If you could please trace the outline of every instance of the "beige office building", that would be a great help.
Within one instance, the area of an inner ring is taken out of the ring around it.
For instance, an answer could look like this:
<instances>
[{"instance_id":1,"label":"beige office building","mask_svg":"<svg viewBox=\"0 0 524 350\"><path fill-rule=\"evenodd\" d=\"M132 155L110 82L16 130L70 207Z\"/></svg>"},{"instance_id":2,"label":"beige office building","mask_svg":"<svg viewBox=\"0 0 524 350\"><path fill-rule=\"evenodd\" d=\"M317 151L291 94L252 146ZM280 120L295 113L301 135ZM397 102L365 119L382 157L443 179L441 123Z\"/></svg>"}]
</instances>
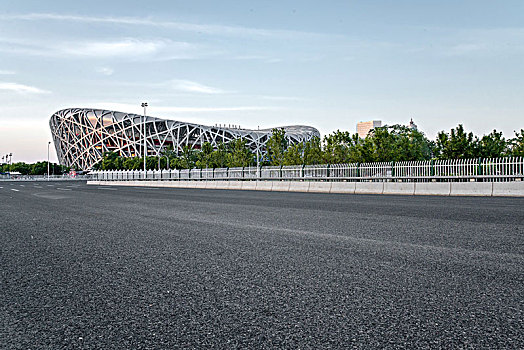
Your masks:
<instances>
[{"instance_id":1,"label":"beige office building","mask_svg":"<svg viewBox=\"0 0 524 350\"><path fill-rule=\"evenodd\" d=\"M364 138L368 135L369 131L377 127L381 127L383 123L379 120L375 120L373 121L361 122L357 123L357 132L360 138Z\"/></svg>"}]
</instances>

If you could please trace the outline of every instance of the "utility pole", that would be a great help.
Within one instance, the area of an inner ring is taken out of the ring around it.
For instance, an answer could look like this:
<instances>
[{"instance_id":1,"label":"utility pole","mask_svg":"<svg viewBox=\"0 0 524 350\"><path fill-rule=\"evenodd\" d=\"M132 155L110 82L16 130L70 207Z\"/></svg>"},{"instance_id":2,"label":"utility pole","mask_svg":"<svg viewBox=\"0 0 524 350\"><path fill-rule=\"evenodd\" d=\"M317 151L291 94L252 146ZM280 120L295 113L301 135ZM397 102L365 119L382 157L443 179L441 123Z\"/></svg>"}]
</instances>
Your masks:
<instances>
[{"instance_id":1,"label":"utility pole","mask_svg":"<svg viewBox=\"0 0 524 350\"><path fill-rule=\"evenodd\" d=\"M144 102L140 105L144 108L143 133L143 143L144 153L143 157L144 175L144 180L146 177L146 170L147 172L146 165L146 156L147 152L146 135L146 107L148 106L148 102Z\"/></svg>"}]
</instances>

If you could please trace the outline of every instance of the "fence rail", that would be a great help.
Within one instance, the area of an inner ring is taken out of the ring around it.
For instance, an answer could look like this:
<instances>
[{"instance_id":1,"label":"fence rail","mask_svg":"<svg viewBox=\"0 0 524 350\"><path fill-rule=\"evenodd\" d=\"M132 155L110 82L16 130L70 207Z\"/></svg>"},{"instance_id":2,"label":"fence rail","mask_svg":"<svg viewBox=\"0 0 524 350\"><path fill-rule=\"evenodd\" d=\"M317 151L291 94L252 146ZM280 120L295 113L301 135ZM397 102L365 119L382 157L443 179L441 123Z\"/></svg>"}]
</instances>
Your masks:
<instances>
[{"instance_id":1,"label":"fence rail","mask_svg":"<svg viewBox=\"0 0 524 350\"><path fill-rule=\"evenodd\" d=\"M90 173L90 178L96 180L112 180L119 181L142 180L166 180L170 181L183 180L192 180L197 181L208 180L283 180L322 181L365 181L426 182L473 181L503 182L524 180L524 157L505 157L507 158L443 160L392 162L312 165L300 166L272 166L203 169L199 169L131 171L96 171Z\"/></svg>"}]
</instances>

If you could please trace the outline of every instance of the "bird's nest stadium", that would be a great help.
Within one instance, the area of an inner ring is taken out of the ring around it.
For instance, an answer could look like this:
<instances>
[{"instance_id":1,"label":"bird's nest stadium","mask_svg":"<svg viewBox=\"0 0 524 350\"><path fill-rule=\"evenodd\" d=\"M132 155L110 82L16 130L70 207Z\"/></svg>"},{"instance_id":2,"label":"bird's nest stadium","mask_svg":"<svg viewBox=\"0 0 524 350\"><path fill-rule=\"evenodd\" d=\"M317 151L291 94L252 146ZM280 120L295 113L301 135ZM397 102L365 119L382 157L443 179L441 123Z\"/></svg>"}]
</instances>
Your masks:
<instances>
[{"instance_id":1,"label":"bird's nest stadium","mask_svg":"<svg viewBox=\"0 0 524 350\"><path fill-rule=\"evenodd\" d=\"M152 156L158 156L166 147L172 147L175 152L181 152L184 146L199 150L206 141L216 148L218 144L241 138L247 140L247 145L252 151L264 154L266 150L266 143L272 133L272 129L253 130L234 127L216 126L208 126L108 110L81 108L62 109L53 114L50 120L50 126L55 147L60 164L84 170L90 169L101 160L105 152L115 152L124 157L142 157L144 150L144 138L146 143L147 155ZM296 125L282 127L290 144L305 142L316 136L320 137L319 131L313 127Z\"/></svg>"}]
</instances>

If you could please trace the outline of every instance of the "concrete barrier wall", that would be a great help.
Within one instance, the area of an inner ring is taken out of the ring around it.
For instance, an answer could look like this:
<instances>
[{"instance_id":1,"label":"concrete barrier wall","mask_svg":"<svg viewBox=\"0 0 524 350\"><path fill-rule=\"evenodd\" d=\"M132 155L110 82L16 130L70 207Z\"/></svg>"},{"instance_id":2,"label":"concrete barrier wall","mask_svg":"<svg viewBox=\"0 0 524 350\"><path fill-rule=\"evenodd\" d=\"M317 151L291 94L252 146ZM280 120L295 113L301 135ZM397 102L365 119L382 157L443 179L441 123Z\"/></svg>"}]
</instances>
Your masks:
<instances>
[{"instance_id":1,"label":"concrete barrier wall","mask_svg":"<svg viewBox=\"0 0 524 350\"><path fill-rule=\"evenodd\" d=\"M309 190L310 182L306 181L292 181L291 183L290 181L289 191L292 192L308 192Z\"/></svg>"},{"instance_id":2,"label":"concrete barrier wall","mask_svg":"<svg viewBox=\"0 0 524 350\"><path fill-rule=\"evenodd\" d=\"M415 185L415 195L431 195L448 196L450 195L451 187L450 183L438 182L417 182Z\"/></svg>"},{"instance_id":3,"label":"concrete barrier wall","mask_svg":"<svg viewBox=\"0 0 524 350\"><path fill-rule=\"evenodd\" d=\"M257 181L256 190L266 191L270 191L272 190L273 182L271 181Z\"/></svg>"},{"instance_id":4,"label":"concrete barrier wall","mask_svg":"<svg viewBox=\"0 0 524 350\"><path fill-rule=\"evenodd\" d=\"M93 185L164 187L181 188L194 188L250 190L325 193L389 194L459 196L524 196L524 181L506 182L456 182L451 183L441 182L418 182L414 183L374 182L330 182L286 181L161 181L149 180L145 181L90 181L86 184Z\"/></svg>"},{"instance_id":5,"label":"concrete barrier wall","mask_svg":"<svg viewBox=\"0 0 524 350\"><path fill-rule=\"evenodd\" d=\"M493 192L493 184L489 182L456 182L450 183L451 187L450 195L455 196L491 196Z\"/></svg>"},{"instance_id":6,"label":"concrete barrier wall","mask_svg":"<svg viewBox=\"0 0 524 350\"><path fill-rule=\"evenodd\" d=\"M285 192L289 191L290 186L290 182L288 181L274 181L272 187L271 191L285 191Z\"/></svg>"},{"instance_id":7,"label":"concrete barrier wall","mask_svg":"<svg viewBox=\"0 0 524 350\"><path fill-rule=\"evenodd\" d=\"M384 189L384 183L382 182L356 182L355 185L355 193L358 194L382 194Z\"/></svg>"},{"instance_id":8,"label":"concrete barrier wall","mask_svg":"<svg viewBox=\"0 0 524 350\"><path fill-rule=\"evenodd\" d=\"M353 194L355 193L355 189L356 183L354 182L332 182L331 184L330 193L338 193Z\"/></svg>"},{"instance_id":9,"label":"concrete barrier wall","mask_svg":"<svg viewBox=\"0 0 524 350\"><path fill-rule=\"evenodd\" d=\"M414 195L415 193L415 183L399 182L384 182L383 194L390 194L397 195L395 194L410 195Z\"/></svg>"},{"instance_id":10,"label":"concrete barrier wall","mask_svg":"<svg viewBox=\"0 0 524 350\"><path fill-rule=\"evenodd\" d=\"M216 189L229 189L230 183L230 181L224 181L220 180L222 181L215 181L216 183Z\"/></svg>"},{"instance_id":11,"label":"concrete barrier wall","mask_svg":"<svg viewBox=\"0 0 524 350\"><path fill-rule=\"evenodd\" d=\"M257 184L257 182L255 181L243 181L242 184L241 189L244 190L256 190Z\"/></svg>"},{"instance_id":12,"label":"concrete barrier wall","mask_svg":"<svg viewBox=\"0 0 524 350\"><path fill-rule=\"evenodd\" d=\"M492 196L511 196L524 197L524 181L517 181L515 182L497 182L493 183L493 191Z\"/></svg>"},{"instance_id":13,"label":"concrete barrier wall","mask_svg":"<svg viewBox=\"0 0 524 350\"><path fill-rule=\"evenodd\" d=\"M228 189L234 190L238 190L242 189L242 185L244 181L227 181L229 182L229 186Z\"/></svg>"},{"instance_id":14,"label":"concrete barrier wall","mask_svg":"<svg viewBox=\"0 0 524 350\"><path fill-rule=\"evenodd\" d=\"M311 182L309 188L308 192L315 193L328 193L331 191L331 187L332 183L330 182Z\"/></svg>"}]
</instances>

